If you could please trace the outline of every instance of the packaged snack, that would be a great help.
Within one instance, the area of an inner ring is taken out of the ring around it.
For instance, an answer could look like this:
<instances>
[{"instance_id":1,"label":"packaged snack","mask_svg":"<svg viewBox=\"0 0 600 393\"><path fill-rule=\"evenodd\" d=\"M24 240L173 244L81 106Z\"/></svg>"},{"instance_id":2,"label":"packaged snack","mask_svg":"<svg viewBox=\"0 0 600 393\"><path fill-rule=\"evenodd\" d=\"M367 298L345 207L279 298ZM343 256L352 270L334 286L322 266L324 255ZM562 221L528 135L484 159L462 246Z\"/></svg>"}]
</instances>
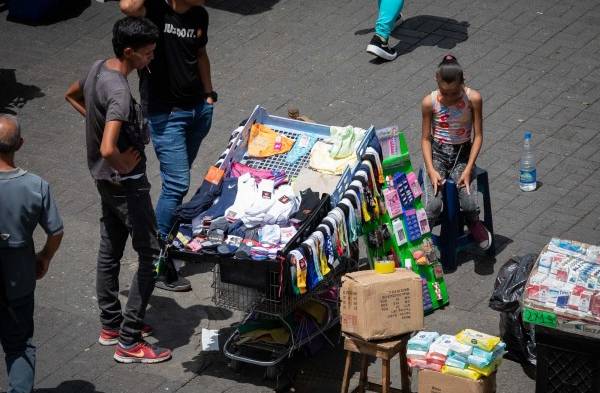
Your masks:
<instances>
[{"instance_id":1,"label":"packaged snack","mask_svg":"<svg viewBox=\"0 0 600 393\"><path fill-rule=\"evenodd\" d=\"M500 341L499 337L490 335L471 329L464 329L463 331L459 332L456 336L458 342L480 348L487 351L491 351Z\"/></svg>"}]
</instances>

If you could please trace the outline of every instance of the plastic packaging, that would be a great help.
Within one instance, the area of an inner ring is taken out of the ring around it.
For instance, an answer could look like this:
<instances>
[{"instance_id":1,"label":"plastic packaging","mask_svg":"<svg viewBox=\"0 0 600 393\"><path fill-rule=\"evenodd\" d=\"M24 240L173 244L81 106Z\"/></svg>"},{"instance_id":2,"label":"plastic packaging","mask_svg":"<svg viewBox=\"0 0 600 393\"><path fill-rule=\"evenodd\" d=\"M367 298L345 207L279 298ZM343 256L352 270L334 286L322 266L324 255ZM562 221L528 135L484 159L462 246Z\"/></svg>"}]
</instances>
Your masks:
<instances>
[{"instance_id":1,"label":"plastic packaging","mask_svg":"<svg viewBox=\"0 0 600 393\"><path fill-rule=\"evenodd\" d=\"M471 329L465 329L456 335L457 340L461 343L472 346L480 348L486 351L491 351L500 341L499 337L490 335Z\"/></svg>"}]
</instances>

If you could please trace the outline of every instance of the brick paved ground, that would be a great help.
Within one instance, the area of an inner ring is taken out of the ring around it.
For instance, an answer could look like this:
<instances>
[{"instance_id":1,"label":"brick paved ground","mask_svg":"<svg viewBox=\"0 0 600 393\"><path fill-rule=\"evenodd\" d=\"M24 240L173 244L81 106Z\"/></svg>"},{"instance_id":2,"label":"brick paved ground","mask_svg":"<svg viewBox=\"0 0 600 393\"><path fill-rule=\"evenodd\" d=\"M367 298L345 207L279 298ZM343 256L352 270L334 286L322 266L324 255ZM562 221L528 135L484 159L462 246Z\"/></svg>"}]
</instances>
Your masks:
<instances>
[{"instance_id":1,"label":"brick paved ground","mask_svg":"<svg viewBox=\"0 0 600 393\"><path fill-rule=\"evenodd\" d=\"M419 162L420 98L434 88L433 72L441 56L449 51L457 55L466 69L467 82L484 95L485 141L479 164L490 172L495 226L500 247L496 260L491 261L475 253L463 255L459 270L447 276L451 306L426 318L426 327L450 333L468 326L494 333L498 328L497 314L486 307L497 270L511 255L539 251L552 235L597 243L600 238L600 138L596 119L600 108L600 5L592 0L479 1L453 0L406 2L405 23L392 34L402 54L395 62L380 64L363 52L371 35L376 12L375 1L345 0L263 0L250 2L221 0L209 2L211 22L209 47L213 68L213 81L220 95L211 132L202 147L193 171L195 184L224 146L229 131L259 103L275 114L285 115L288 106L296 106L312 118L325 124L375 126L399 124L408 136L415 161ZM66 104L62 96L69 82L81 77L94 59L111 55L109 33L119 15L117 3L93 3L78 16L49 26L30 27L6 21L6 11L0 14L0 106L20 113L26 144L19 154L19 164L45 177L51 183L66 224L65 242L48 275L38 286L35 341L39 347L37 382L38 392L180 392L215 391L268 392L273 386L258 368L246 367L239 374L229 369L222 355L201 353L200 336L201 328L226 328L243 316L211 305L211 273L201 264L184 268L195 290L179 295L155 291L147 317L156 329L156 342L175 349L172 362L149 367L117 365L111 358L111 350L96 344L98 328L94 283L94 267L98 236L98 199L85 165L83 122ZM295 356L289 368L294 372L297 392L336 392L341 379L341 350L325 350L315 357ZM533 193L520 193L516 181L521 138L525 130L533 130L541 188ZM534 384L518 365L507 360L498 374L499 392L532 392ZM128 249L121 278L124 294L135 265L134 254ZM155 156L151 152L149 170L155 198L160 184ZM0 374L0 391L5 385L5 374Z\"/></svg>"}]
</instances>

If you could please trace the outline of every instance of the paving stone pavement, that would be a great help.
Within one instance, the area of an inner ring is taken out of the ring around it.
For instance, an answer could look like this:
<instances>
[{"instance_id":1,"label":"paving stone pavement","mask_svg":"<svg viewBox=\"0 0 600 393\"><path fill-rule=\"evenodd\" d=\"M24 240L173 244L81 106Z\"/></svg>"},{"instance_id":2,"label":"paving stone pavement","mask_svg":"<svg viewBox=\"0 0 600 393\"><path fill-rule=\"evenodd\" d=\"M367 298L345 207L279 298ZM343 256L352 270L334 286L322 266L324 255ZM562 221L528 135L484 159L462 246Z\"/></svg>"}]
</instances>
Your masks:
<instances>
[{"instance_id":1,"label":"paving stone pavement","mask_svg":"<svg viewBox=\"0 0 600 393\"><path fill-rule=\"evenodd\" d=\"M498 268L513 254L537 253L552 235L595 243L600 239L600 136L597 118L600 108L600 5L597 1L519 0L492 1L446 0L406 1L405 22L394 31L392 40L401 54L395 62L379 63L364 52L376 17L376 2L356 0L209 0L210 25L208 50L212 61L213 83L220 95L210 135L205 139L193 169L194 187L225 145L229 133L258 103L277 115L286 115L288 106L299 107L302 113L324 124L370 126L399 125L407 134L414 162L419 162L420 99L434 88L434 69L443 54L453 52L464 66L468 85L481 91L484 98L484 145L478 164L490 172L492 201L499 253L493 261L475 252L462 254L460 268L447 276L451 305L426 318L426 328L452 333L467 326L492 333L498 332L498 315L486 306ZM47 393L80 392L272 392L274 383L263 378L263 370L249 366L238 372L228 369L226 359L218 353L201 353L201 328L227 329L244 315L212 305L210 268L202 265L185 266L184 271L193 284L193 292L176 294L154 291L147 318L156 328L155 342L175 349L172 362L151 366L115 364L110 349L96 344L98 328L94 273L98 234L99 201L85 164L83 121L64 101L63 94L70 82L81 77L95 59L111 56L110 31L119 14L117 3L92 3L76 16L50 25L33 27L6 21L6 10L0 13L0 109L19 113L26 143L18 155L18 164L45 177L51 184L65 222L65 240L46 278L38 283L35 342L38 346L37 391ZM297 392L333 392L339 389L342 373L342 353L339 346L311 357L299 354L287 363ZM535 192L522 194L517 187L517 171L521 139L525 130L533 131L541 187ZM498 374L498 392L532 392L535 384L516 363L505 361ZM135 265L135 256L129 248L124 256L121 283L125 296ZM156 158L149 148L149 173L155 199L160 185ZM0 376L0 391L7 386L4 372ZM397 369L392 378L398 383Z\"/></svg>"}]
</instances>

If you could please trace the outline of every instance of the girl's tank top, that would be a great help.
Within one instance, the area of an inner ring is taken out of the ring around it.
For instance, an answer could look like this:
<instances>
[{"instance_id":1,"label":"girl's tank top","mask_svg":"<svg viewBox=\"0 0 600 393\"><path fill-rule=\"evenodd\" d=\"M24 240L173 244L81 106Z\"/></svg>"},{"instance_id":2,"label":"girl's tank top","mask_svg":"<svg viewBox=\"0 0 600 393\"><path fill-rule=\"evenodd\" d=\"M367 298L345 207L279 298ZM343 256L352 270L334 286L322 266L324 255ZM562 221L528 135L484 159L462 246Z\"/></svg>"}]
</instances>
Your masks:
<instances>
[{"instance_id":1,"label":"girl's tank top","mask_svg":"<svg viewBox=\"0 0 600 393\"><path fill-rule=\"evenodd\" d=\"M438 90L432 91L431 95L433 111L432 120L432 129L433 139L439 143L452 144L460 144L471 141L472 125L472 111L468 95L468 87L463 93L461 97L456 104L450 106L446 106L441 103L441 96Z\"/></svg>"}]
</instances>

